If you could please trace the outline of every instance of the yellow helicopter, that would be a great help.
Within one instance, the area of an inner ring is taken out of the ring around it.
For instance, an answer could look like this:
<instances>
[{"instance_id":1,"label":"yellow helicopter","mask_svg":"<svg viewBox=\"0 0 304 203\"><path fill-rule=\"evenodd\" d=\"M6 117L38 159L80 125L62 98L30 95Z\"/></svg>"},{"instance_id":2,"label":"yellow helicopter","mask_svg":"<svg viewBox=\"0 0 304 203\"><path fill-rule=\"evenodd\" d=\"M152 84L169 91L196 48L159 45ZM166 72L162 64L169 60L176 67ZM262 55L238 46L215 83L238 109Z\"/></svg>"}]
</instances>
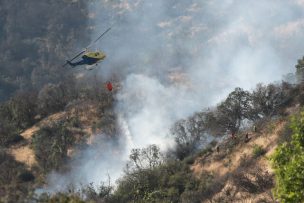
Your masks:
<instances>
[{"instance_id":1,"label":"yellow helicopter","mask_svg":"<svg viewBox=\"0 0 304 203\"><path fill-rule=\"evenodd\" d=\"M104 53L100 51L93 52L87 50L92 46L109 31L112 29L110 28L109 28L104 32L99 36L99 37L83 50L79 53L75 55L72 59L66 61L66 62L63 66L69 65L74 68L75 67L81 65L87 65L86 68L86 69L90 70L94 69L94 65L96 67L100 61L104 60L106 57L105 53ZM76 62L74 62L72 61L79 57L81 56L82 59Z\"/></svg>"}]
</instances>

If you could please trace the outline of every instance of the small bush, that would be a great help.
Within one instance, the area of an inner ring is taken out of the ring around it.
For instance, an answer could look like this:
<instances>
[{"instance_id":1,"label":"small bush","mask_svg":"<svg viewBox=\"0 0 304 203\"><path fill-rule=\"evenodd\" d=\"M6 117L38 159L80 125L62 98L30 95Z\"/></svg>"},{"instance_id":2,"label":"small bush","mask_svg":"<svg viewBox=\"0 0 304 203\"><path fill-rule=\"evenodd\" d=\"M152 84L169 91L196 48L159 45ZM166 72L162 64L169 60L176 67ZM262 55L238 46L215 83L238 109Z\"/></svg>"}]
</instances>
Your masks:
<instances>
[{"instance_id":1,"label":"small bush","mask_svg":"<svg viewBox=\"0 0 304 203\"><path fill-rule=\"evenodd\" d=\"M258 158L260 156L264 155L266 152L265 148L264 150L263 147L258 145L254 145L253 150L253 156L254 158Z\"/></svg>"}]
</instances>

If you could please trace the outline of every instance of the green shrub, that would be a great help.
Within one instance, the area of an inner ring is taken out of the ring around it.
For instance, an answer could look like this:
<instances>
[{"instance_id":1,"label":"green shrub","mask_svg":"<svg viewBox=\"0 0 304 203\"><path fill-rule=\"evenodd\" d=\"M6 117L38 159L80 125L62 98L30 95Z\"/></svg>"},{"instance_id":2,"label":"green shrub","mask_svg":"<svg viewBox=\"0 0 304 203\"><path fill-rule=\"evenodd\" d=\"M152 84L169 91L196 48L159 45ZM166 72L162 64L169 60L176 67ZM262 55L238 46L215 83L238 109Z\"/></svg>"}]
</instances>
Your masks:
<instances>
[{"instance_id":1,"label":"green shrub","mask_svg":"<svg viewBox=\"0 0 304 203\"><path fill-rule=\"evenodd\" d=\"M271 158L275 174L276 185L273 191L275 196L282 202L304 202L304 110L300 115L292 118L291 121L291 128L293 132L291 142L287 143L286 142L279 146Z\"/></svg>"},{"instance_id":2,"label":"green shrub","mask_svg":"<svg viewBox=\"0 0 304 203\"><path fill-rule=\"evenodd\" d=\"M171 159L166 161L165 163L162 162L151 167L142 167L141 164L146 162L145 157L152 161L151 157L141 156L141 152L146 152L149 148L134 150L130 159L136 162L138 166L129 168L126 172L125 176L118 181L117 189L110 198L110 202L181 202L181 195L185 192L183 196L184 200L188 198L190 194L198 194L199 192L200 181L194 176L187 163L187 160L180 161ZM189 157L190 161L193 157Z\"/></svg>"},{"instance_id":3,"label":"green shrub","mask_svg":"<svg viewBox=\"0 0 304 203\"><path fill-rule=\"evenodd\" d=\"M279 138L278 143L282 144L286 142L290 142L292 138L292 130L290 126L290 123L286 123L288 124L285 124L284 128L279 132Z\"/></svg>"}]
</instances>

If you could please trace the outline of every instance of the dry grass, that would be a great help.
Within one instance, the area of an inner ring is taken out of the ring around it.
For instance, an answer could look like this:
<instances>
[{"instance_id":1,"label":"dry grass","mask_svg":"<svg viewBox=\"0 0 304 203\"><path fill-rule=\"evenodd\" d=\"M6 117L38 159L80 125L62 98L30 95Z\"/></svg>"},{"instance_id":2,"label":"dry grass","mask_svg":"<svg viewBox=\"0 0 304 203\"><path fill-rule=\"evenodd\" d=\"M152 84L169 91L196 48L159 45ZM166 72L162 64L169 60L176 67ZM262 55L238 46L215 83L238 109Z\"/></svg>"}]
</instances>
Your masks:
<instances>
[{"instance_id":1,"label":"dry grass","mask_svg":"<svg viewBox=\"0 0 304 203\"><path fill-rule=\"evenodd\" d=\"M240 187L236 186L234 179L236 174L242 172L244 183L256 181L256 177L251 176L248 172L257 166L261 169L258 174L251 172L256 175L260 181L259 177L264 174L268 174L272 178L272 170L269 162L267 158L273 152L277 145L280 132L285 126L286 122L282 121L276 121L274 124L274 128L270 133L264 132L260 134L250 133L250 141L246 142L241 140L235 142L235 146L231 148L227 147L234 141L229 138L220 144L220 151L218 154L215 149L209 156L201 157L195 160L195 161L191 168L196 177L199 177L203 170L212 173L216 177L224 179L223 177L228 176L225 183L225 187L218 193L213 196L212 200L215 202L263 202L272 202L270 188L266 189L264 191L258 190L258 194L254 194L249 191L242 191ZM266 154L257 158L253 158L253 148L256 144L260 146L266 151Z\"/></svg>"},{"instance_id":2,"label":"dry grass","mask_svg":"<svg viewBox=\"0 0 304 203\"><path fill-rule=\"evenodd\" d=\"M23 163L29 168L33 167L37 162L36 163L34 151L28 146L30 145L24 145L26 146L14 147L10 148L9 150L9 154L11 154L15 159L15 160Z\"/></svg>"}]
</instances>

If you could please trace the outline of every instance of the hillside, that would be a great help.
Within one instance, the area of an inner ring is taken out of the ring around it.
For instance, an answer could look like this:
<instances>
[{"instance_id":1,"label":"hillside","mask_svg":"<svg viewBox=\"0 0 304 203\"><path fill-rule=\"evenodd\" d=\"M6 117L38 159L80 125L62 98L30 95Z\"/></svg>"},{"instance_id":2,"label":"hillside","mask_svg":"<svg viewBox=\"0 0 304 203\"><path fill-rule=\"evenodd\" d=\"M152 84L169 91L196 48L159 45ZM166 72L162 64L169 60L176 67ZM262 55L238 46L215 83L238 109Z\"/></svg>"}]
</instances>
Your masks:
<instances>
[{"instance_id":1,"label":"hillside","mask_svg":"<svg viewBox=\"0 0 304 203\"><path fill-rule=\"evenodd\" d=\"M167 187L172 189L182 187L181 194L175 192L171 195L181 195L182 202L211 202L274 202L272 193L275 183L273 169L270 163L269 158L280 143L290 139L290 132L286 131L289 125L289 117L298 114L300 107L297 98L293 98L288 104L281 108L281 115L257 120L256 129L252 131L252 126L239 130L234 139L228 134L221 138L219 142L212 142L204 148L196 148L188 143L196 142L196 135L201 136L201 130L204 130L207 120L202 123L199 119L206 119L203 112L199 113L192 118L187 118L187 121L178 122L171 132L177 136L181 136L183 126L191 132L189 139L186 143L178 142L179 146L171 155L184 157L179 159L171 158L163 162L160 157L164 156L153 146L143 149L137 149L131 152L129 165L130 169L118 183L118 190L111 193L112 189L105 187L107 197L100 197L107 202L128 201L119 195L135 192L123 187L129 181L127 177L135 175L135 180L142 182L135 174L140 173L148 175L154 174L156 180L169 179ZM45 185L45 171L52 169L67 171L69 160L73 160L82 150L80 146L90 145L94 134L99 134L103 132L112 132L112 127L106 121L111 113L111 104L114 100L110 99L112 94L104 93L102 100L81 101L70 104L63 110L45 117L31 127L25 130L20 135L24 138L19 142L12 145L6 151L12 155L17 162L25 165L27 170L31 171L36 176L35 187ZM59 133L63 125L71 143L67 145L55 144L63 150L62 155L66 158L52 157L41 159L41 155L45 156L45 153L51 153L57 149L52 147L58 140L51 134L47 134L51 138L42 150L36 143L50 139L44 135L47 129ZM170 200L170 194L164 191L165 198L164 203ZM220 129L218 125L215 129L208 125L210 132L215 132ZM294 89L299 87L290 87L288 95L295 94ZM186 146L190 151L185 155L185 151L179 151ZM141 183L137 186L141 188L145 184L152 184L148 183ZM43 140L39 141L39 136L44 136ZM159 170L169 171L159 174ZM153 165L141 165L148 162ZM188 184L197 185L189 188ZM93 193L98 196L98 190ZM154 200L159 199L153 196ZM60 165L56 165L59 160ZM248 132L248 138L245 137ZM155 153L160 155L151 155Z\"/></svg>"},{"instance_id":2,"label":"hillside","mask_svg":"<svg viewBox=\"0 0 304 203\"><path fill-rule=\"evenodd\" d=\"M19 197L38 198L41 202L53 200L57 198L78 198L86 201L125 202L140 201L155 202L208 202L243 201L256 202L263 201L270 202L274 199L272 192L275 185L274 171L268 159L280 143L290 142L289 117L299 113L303 104L303 86L285 83L264 85L260 84L250 92L238 87L215 107L196 112L192 116L176 121L171 128L170 135L175 142L175 147L166 151L161 151L158 145L149 145L144 148L136 148L126 152L123 151L131 138L126 136L127 129L123 128L117 117L116 106L122 84L118 82L114 83L114 91L108 92L101 81L93 80L90 84L77 83L72 86L70 81L57 85L49 85L38 94L31 95L27 98L21 97L14 98L3 104L0 114L12 116L3 118L7 119L6 127L2 137L3 169L15 168L2 186L5 195L3 200L19 201ZM77 188L79 183L85 179L70 178L89 169L102 175L104 166L114 171L113 164L125 165L125 169L121 177L114 183L103 183L97 191L92 185L82 185L80 194L90 196L82 197L76 191L38 195L32 192L36 189L53 188L59 185L62 191L69 191L70 184ZM21 195L11 195L14 190L20 191ZM120 159L127 153L130 160ZM31 98L37 98L39 102L33 104ZM58 176L66 181L57 183ZM256 125L257 131L249 130ZM12 123L17 128L9 128ZM235 138L229 137L235 132Z\"/></svg>"},{"instance_id":3,"label":"hillside","mask_svg":"<svg viewBox=\"0 0 304 203\"><path fill-rule=\"evenodd\" d=\"M273 202L273 197L271 194L274 174L270 163L267 157L269 157L277 146L280 135L286 124L286 121L282 120L278 120L267 123L268 126L266 126L257 133L249 131L249 138L247 141L245 137L245 132L238 134L236 139L228 138L219 143L208 153L203 156L197 158L191 168L196 177L200 177L201 172L208 172L214 175L218 179L220 180L224 187L211 198L213 201L220 202L220 199L227 201L240 202L261 202L259 201ZM239 179L244 178L249 178L252 182L256 181L256 175L267 175L267 178L272 180L266 188L253 188L256 186L248 184L251 182L239 182ZM262 148L262 154L255 157L254 148L258 146ZM272 129L268 130L269 126L273 124ZM249 177L244 176L246 173L250 174ZM219 148L219 152L217 152L217 145Z\"/></svg>"},{"instance_id":4,"label":"hillside","mask_svg":"<svg viewBox=\"0 0 304 203\"><path fill-rule=\"evenodd\" d=\"M70 129L73 131L73 136L77 136L78 133L83 134L89 137L93 135L92 129L93 123L98 121L98 115L96 115L97 107L93 104L89 102L83 103L82 102L79 106L75 106L65 111L53 114L43 119L31 127L25 130L20 134L24 138L24 142L11 146L9 150L9 154L13 155L17 161L22 162L30 168L37 164L34 152L30 145L33 135L39 131L41 127L49 126L55 123L65 122L69 122L69 119L73 118L77 118L79 123L80 128L75 127Z\"/></svg>"},{"instance_id":5,"label":"hillside","mask_svg":"<svg viewBox=\"0 0 304 203\"><path fill-rule=\"evenodd\" d=\"M56 0L52 1L30 0L0 0L0 136L0 203L142 203L273 202L292 203L304 202L304 63L302 42L304 37L304 0L280 1L273 0L263 1L199 0L184 1L170 0L100 0L96 1L76 0Z\"/></svg>"},{"instance_id":6,"label":"hillside","mask_svg":"<svg viewBox=\"0 0 304 203\"><path fill-rule=\"evenodd\" d=\"M101 97L94 96L94 99L81 99L71 102L59 111L45 116L37 115L32 119L38 121L31 126L21 131L19 135L14 133L17 129L7 129L11 131L1 133L2 143L1 154L2 158L1 165L2 167L1 176L5 174L7 170L13 169L5 180L0 179L2 182L0 189L3 193L0 200L5 202L8 201L18 202L21 198L32 197L34 188L44 186L48 174L51 170L58 169L63 170L78 152L84 147L88 147L94 137L93 135L105 132L111 136L111 131L115 130L115 120L113 120L113 111L111 106L113 102L113 95L104 91L102 85L99 91ZM13 195L12 191L21 191L17 192ZM62 136L66 137L63 141Z\"/></svg>"}]
</instances>

